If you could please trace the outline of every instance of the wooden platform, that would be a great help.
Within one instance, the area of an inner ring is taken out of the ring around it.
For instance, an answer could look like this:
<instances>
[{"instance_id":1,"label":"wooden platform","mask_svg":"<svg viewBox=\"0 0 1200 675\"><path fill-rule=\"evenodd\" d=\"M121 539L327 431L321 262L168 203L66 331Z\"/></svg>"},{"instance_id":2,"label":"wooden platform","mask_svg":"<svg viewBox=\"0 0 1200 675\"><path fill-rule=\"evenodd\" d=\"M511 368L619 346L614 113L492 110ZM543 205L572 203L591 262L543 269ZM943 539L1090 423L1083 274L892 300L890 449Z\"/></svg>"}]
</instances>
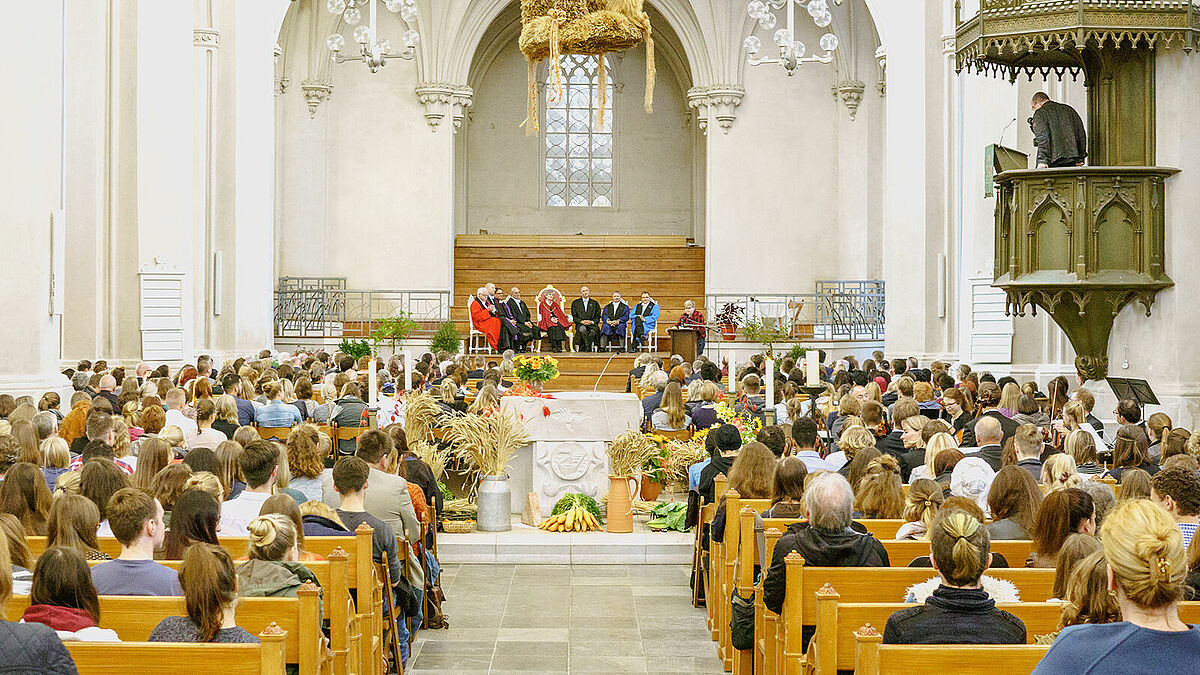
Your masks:
<instances>
[{"instance_id":1,"label":"wooden platform","mask_svg":"<svg viewBox=\"0 0 1200 675\"><path fill-rule=\"evenodd\" d=\"M558 360L560 377L545 385L546 392L561 391L591 391L624 392L629 372L632 368L636 354L588 353L545 354ZM493 355L486 357L490 361L499 361L499 356Z\"/></svg>"},{"instance_id":2,"label":"wooden platform","mask_svg":"<svg viewBox=\"0 0 1200 675\"><path fill-rule=\"evenodd\" d=\"M551 284L563 294L567 311L583 285L589 286L591 297L603 305L610 301L612 291L619 291L631 306L639 301L642 290L648 291L661 307L660 340L666 336L665 326L673 324L682 313L684 300L691 299L699 306L704 306L705 247L690 245L683 236L584 236L459 235L456 241L454 278L453 317L465 332L467 327L467 299L482 285L492 282L506 293L515 286L520 288L524 299L534 314L537 292ZM667 351L665 342L659 351Z\"/></svg>"}]
</instances>

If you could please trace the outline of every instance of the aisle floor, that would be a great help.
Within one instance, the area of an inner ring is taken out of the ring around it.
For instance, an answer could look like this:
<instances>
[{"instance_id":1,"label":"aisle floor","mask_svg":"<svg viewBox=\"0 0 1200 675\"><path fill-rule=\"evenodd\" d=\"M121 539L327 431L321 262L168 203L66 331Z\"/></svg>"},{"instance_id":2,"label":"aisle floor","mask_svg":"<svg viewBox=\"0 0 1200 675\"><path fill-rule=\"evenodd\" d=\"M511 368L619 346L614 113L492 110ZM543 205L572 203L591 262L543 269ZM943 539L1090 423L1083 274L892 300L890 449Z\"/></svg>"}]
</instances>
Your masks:
<instances>
[{"instance_id":1,"label":"aisle floor","mask_svg":"<svg viewBox=\"0 0 1200 675\"><path fill-rule=\"evenodd\" d=\"M677 565L554 565L460 564L443 568L442 585L448 599L444 605L451 628L419 632L405 673L520 672L557 673L723 673L705 623L705 609L692 607L688 579L690 567Z\"/></svg>"}]
</instances>

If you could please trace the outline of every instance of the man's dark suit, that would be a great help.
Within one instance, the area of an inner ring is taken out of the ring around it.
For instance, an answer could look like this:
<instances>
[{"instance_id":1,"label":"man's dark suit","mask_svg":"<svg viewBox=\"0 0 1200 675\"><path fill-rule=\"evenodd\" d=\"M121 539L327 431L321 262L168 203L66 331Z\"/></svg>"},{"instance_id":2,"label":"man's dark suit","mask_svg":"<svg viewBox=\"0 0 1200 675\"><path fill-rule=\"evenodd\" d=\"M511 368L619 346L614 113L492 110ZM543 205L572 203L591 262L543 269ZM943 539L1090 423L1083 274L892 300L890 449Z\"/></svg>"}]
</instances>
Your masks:
<instances>
[{"instance_id":1,"label":"man's dark suit","mask_svg":"<svg viewBox=\"0 0 1200 675\"><path fill-rule=\"evenodd\" d=\"M985 460L994 471L999 471L1002 467L1002 446L998 445L988 445L980 448L977 452L966 455L968 457L975 457Z\"/></svg>"},{"instance_id":2,"label":"man's dark suit","mask_svg":"<svg viewBox=\"0 0 1200 675\"><path fill-rule=\"evenodd\" d=\"M601 317L601 305L594 299L579 298L573 301L571 308L572 321L575 326L575 346L579 352L594 351L598 342ZM593 322L587 325L580 323L586 320Z\"/></svg>"},{"instance_id":3,"label":"man's dark suit","mask_svg":"<svg viewBox=\"0 0 1200 675\"><path fill-rule=\"evenodd\" d=\"M541 334L536 322L532 322L530 312L528 306L524 301L510 297L505 301L512 316L516 322L518 330L520 333L520 341L527 346L530 342L541 338ZM527 321L532 326L525 326Z\"/></svg>"},{"instance_id":4,"label":"man's dark suit","mask_svg":"<svg viewBox=\"0 0 1200 675\"><path fill-rule=\"evenodd\" d=\"M983 414L987 416L992 417L999 422L1003 435L1001 446L1014 435L1019 424L996 409L991 409ZM979 418L966 425L963 431L963 440L960 447L973 447L977 445L975 433L975 426Z\"/></svg>"}]
</instances>

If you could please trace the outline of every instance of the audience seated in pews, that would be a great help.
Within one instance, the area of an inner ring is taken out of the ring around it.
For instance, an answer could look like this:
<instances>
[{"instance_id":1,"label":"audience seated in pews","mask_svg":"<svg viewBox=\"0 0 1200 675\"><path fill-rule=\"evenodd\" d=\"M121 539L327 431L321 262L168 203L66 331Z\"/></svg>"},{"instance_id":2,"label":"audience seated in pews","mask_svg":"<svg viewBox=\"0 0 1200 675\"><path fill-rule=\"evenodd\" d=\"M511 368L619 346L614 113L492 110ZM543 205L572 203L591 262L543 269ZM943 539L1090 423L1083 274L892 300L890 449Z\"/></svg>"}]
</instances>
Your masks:
<instances>
[{"instance_id":1,"label":"audience seated in pews","mask_svg":"<svg viewBox=\"0 0 1200 675\"><path fill-rule=\"evenodd\" d=\"M320 585L314 573L300 561L300 539L294 524L289 517L278 513L265 513L249 523L249 560L237 567L237 592L240 597L297 597L297 592L304 583Z\"/></svg>"},{"instance_id":2,"label":"audience seated in pews","mask_svg":"<svg viewBox=\"0 0 1200 675\"><path fill-rule=\"evenodd\" d=\"M764 605L773 612L779 613L782 609L786 587L784 558L793 551L800 553L808 566L827 567L868 567L889 566L888 555L882 544L870 534L851 529L853 501L853 494L847 481L841 475L826 472L813 476L805 490L804 499L807 522L793 523L775 545L770 565L762 584Z\"/></svg>"},{"instance_id":3,"label":"audience seated in pews","mask_svg":"<svg viewBox=\"0 0 1200 675\"><path fill-rule=\"evenodd\" d=\"M74 550L90 561L110 560L111 556L99 551L96 532L100 521L98 508L92 501L80 495L63 493L55 496L49 513L47 531L47 547L62 547Z\"/></svg>"},{"instance_id":4,"label":"audience seated in pews","mask_svg":"<svg viewBox=\"0 0 1200 675\"><path fill-rule=\"evenodd\" d=\"M874 519L900 519L904 513L905 499L900 479L900 468L897 459L890 455L882 455L869 462L855 492L855 511L858 517Z\"/></svg>"},{"instance_id":5,"label":"audience seated in pews","mask_svg":"<svg viewBox=\"0 0 1200 675\"><path fill-rule=\"evenodd\" d=\"M169 560L180 560L188 547L197 542L216 545L220 543L217 537L220 515L220 504L214 495L203 489L192 488L185 490L176 503L172 513L171 525L164 538L163 558Z\"/></svg>"},{"instance_id":6,"label":"audience seated in pews","mask_svg":"<svg viewBox=\"0 0 1200 675\"><path fill-rule=\"evenodd\" d=\"M178 574L172 569L154 562L154 551L162 546L164 536L163 509L158 500L135 488L121 488L108 502L108 512L112 525L113 535L121 546L121 554L115 559L92 567L92 580L99 595L182 595Z\"/></svg>"},{"instance_id":7,"label":"audience seated in pews","mask_svg":"<svg viewBox=\"0 0 1200 675\"><path fill-rule=\"evenodd\" d=\"M1103 547L1108 569L1108 592L1115 596L1123 621L1112 623L1074 625L1062 629L1053 645L1035 670L1035 674L1142 672L1151 664L1155 673L1193 673L1195 654L1200 648L1200 626L1190 626L1179 619L1178 603L1184 596L1184 581L1188 571L1187 556L1179 529L1164 510L1147 500L1134 500L1122 504L1106 518L1102 534Z\"/></svg>"},{"instance_id":8,"label":"audience seated in pews","mask_svg":"<svg viewBox=\"0 0 1200 675\"><path fill-rule=\"evenodd\" d=\"M775 457L765 445L756 441L746 444L738 453L734 460L728 475L728 489L737 492L742 499L770 499L773 491L773 481L777 462ZM728 517L737 517L737 513L730 516L725 509L725 501L721 500L716 509L711 528L711 540L715 542L723 542Z\"/></svg>"},{"instance_id":9,"label":"audience seated in pews","mask_svg":"<svg viewBox=\"0 0 1200 675\"><path fill-rule=\"evenodd\" d=\"M49 547L39 557L34 569L28 607L24 611L22 621L28 623L40 623L54 629L62 641L86 641L117 642L121 640L114 630L98 628L100 617L99 599L86 560L77 550L63 547Z\"/></svg>"}]
</instances>

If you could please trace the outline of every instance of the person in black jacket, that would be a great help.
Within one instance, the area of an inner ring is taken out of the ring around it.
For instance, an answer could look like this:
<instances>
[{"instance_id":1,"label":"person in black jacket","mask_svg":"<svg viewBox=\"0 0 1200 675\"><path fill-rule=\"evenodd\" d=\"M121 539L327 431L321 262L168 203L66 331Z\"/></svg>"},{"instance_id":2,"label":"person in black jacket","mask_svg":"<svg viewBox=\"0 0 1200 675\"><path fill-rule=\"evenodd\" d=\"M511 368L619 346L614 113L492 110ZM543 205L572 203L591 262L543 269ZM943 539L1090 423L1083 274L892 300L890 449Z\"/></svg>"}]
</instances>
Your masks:
<instances>
[{"instance_id":1,"label":"person in black jacket","mask_svg":"<svg viewBox=\"0 0 1200 675\"><path fill-rule=\"evenodd\" d=\"M805 490L804 507L809 521L792 524L776 544L768 571L763 583L763 599L766 607L777 614L782 609L786 592L785 557L795 550L804 557L806 567L885 567L889 565L888 555L882 543L868 533L859 532L852 527L853 493L847 480L839 474L825 472L812 478Z\"/></svg>"},{"instance_id":2,"label":"person in black jacket","mask_svg":"<svg viewBox=\"0 0 1200 675\"><path fill-rule=\"evenodd\" d=\"M1034 143L1037 149L1037 168L1082 166L1087 154L1086 127L1077 111L1070 105L1051 101L1045 92L1038 92L1033 95L1031 105L1034 112L1028 121L1034 136Z\"/></svg>"},{"instance_id":3,"label":"person in black jacket","mask_svg":"<svg viewBox=\"0 0 1200 675\"><path fill-rule=\"evenodd\" d=\"M575 329L575 337L574 342L578 352L595 351L599 338L601 314L601 307L597 301L589 298L590 294L588 287L584 285L581 289L581 297L573 301L571 308L571 316Z\"/></svg>"},{"instance_id":4,"label":"person in black jacket","mask_svg":"<svg viewBox=\"0 0 1200 675\"><path fill-rule=\"evenodd\" d=\"M963 510L946 508L935 518L930 535L933 566L941 578L941 583L923 605L897 611L890 616L885 627L883 638L884 644L1025 644L1026 629L1022 621L1010 613L996 608L994 600L982 589L981 577L992 561L987 530L980 522Z\"/></svg>"},{"instance_id":5,"label":"person in black jacket","mask_svg":"<svg viewBox=\"0 0 1200 675\"><path fill-rule=\"evenodd\" d=\"M7 673L74 674L76 670L73 659L54 630L45 624L6 621L0 616L0 669ZM12 571L10 562L8 541L4 530L0 528L0 609L8 604L12 594Z\"/></svg>"}]
</instances>

